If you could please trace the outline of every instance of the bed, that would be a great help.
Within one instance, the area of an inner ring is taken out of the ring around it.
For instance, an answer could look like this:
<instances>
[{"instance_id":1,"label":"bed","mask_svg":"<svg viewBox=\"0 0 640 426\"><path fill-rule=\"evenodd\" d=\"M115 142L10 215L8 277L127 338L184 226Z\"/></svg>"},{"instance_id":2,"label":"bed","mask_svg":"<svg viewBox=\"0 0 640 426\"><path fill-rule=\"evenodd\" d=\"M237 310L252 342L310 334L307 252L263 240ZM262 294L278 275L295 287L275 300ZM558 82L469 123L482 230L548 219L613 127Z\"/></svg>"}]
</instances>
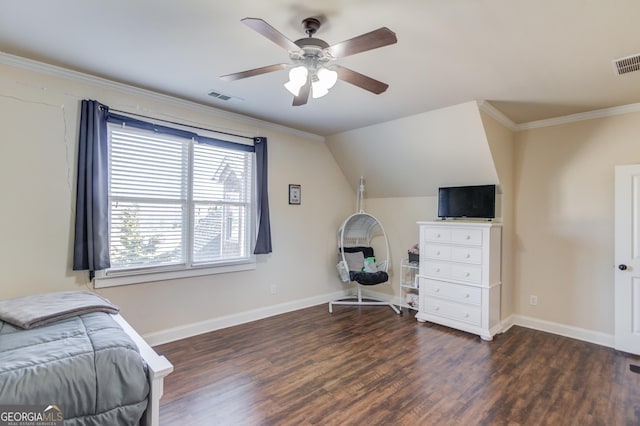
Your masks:
<instances>
[{"instance_id":1,"label":"bed","mask_svg":"<svg viewBox=\"0 0 640 426\"><path fill-rule=\"evenodd\" d=\"M49 315L50 308L43 308L46 297L37 308L39 321L24 322L20 315L8 316L4 301L0 301L0 400L4 406L55 406L64 417L64 425L159 425L159 401L163 391L163 378L174 369L167 359L157 354L117 312L117 308L109 304L100 309L94 306L68 310L70 296L96 300L93 292L54 294L58 301L67 301L64 314ZM12 305L19 306L12 298Z\"/></svg>"}]
</instances>

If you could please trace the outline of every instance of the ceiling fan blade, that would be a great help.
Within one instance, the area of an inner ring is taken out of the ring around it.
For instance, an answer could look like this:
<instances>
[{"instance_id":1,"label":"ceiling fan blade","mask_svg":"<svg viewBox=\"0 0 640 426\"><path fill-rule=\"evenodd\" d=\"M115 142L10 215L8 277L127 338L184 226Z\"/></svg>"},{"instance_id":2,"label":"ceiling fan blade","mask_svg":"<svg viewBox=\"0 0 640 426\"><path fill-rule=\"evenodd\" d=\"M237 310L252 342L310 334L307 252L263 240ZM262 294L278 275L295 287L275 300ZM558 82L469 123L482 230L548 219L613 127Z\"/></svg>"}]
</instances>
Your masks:
<instances>
[{"instance_id":1,"label":"ceiling fan blade","mask_svg":"<svg viewBox=\"0 0 640 426\"><path fill-rule=\"evenodd\" d=\"M340 58L366 51L396 43L397 39L395 33L386 27L383 27L378 29L339 43L333 45L328 48L329 52L336 58Z\"/></svg>"},{"instance_id":2,"label":"ceiling fan blade","mask_svg":"<svg viewBox=\"0 0 640 426\"><path fill-rule=\"evenodd\" d=\"M289 64L276 64L267 66L235 73L221 76L220 78L225 81L234 81L240 79L251 77L271 72L287 69L289 66Z\"/></svg>"},{"instance_id":3,"label":"ceiling fan blade","mask_svg":"<svg viewBox=\"0 0 640 426\"><path fill-rule=\"evenodd\" d=\"M263 20L258 18L245 18L240 21L276 44L289 51L296 51L301 49L298 46L269 24Z\"/></svg>"},{"instance_id":4,"label":"ceiling fan blade","mask_svg":"<svg viewBox=\"0 0 640 426\"><path fill-rule=\"evenodd\" d=\"M338 78L344 81L376 94L383 93L390 86L387 84L347 68L337 65L333 66L338 74Z\"/></svg>"},{"instance_id":5,"label":"ceiling fan blade","mask_svg":"<svg viewBox=\"0 0 640 426\"><path fill-rule=\"evenodd\" d=\"M295 95L292 106L299 106L304 105L307 103L310 92L311 86L311 81L310 76L304 86L302 86L297 97Z\"/></svg>"}]
</instances>

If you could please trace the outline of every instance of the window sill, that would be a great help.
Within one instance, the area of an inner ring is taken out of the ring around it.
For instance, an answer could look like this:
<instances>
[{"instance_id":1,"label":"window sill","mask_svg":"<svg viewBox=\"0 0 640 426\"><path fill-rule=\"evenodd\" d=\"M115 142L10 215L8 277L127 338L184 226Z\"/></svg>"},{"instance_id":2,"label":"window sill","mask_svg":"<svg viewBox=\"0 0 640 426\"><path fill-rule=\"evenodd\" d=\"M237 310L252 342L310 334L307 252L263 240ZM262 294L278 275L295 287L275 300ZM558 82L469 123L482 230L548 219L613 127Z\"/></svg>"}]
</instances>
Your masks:
<instances>
[{"instance_id":1,"label":"window sill","mask_svg":"<svg viewBox=\"0 0 640 426\"><path fill-rule=\"evenodd\" d=\"M103 271L97 271L94 280L94 288L103 288L126 285L136 284L155 281L159 281L210 275L233 272L247 271L256 269L256 263L254 258L249 261L213 267L208 267L185 269L169 271L140 272L125 275L121 274L117 275L108 275Z\"/></svg>"}]
</instances>

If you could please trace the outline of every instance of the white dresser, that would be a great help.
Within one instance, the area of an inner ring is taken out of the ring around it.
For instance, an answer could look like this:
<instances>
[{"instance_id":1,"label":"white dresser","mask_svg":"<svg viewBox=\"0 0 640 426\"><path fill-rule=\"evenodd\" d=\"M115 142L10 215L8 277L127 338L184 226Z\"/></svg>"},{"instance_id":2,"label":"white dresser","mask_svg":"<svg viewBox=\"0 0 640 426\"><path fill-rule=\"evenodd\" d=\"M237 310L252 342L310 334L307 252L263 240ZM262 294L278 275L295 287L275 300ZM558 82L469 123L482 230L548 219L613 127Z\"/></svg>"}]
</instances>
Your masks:
<instances>
[{"instance_id":1,"label":"white dresser","mask_svg":"<svg viewBox=\"0 0 640 426\"><path fill-rule=\"evenodd\" d=\"M493 336L500 331L501 277L501 224L489 222L443 221L418 222L420 230L419 295L419 310L416 317L420 322L429 321L479 335L483 340L492 340Z\"/></svg>"}]
</instances>

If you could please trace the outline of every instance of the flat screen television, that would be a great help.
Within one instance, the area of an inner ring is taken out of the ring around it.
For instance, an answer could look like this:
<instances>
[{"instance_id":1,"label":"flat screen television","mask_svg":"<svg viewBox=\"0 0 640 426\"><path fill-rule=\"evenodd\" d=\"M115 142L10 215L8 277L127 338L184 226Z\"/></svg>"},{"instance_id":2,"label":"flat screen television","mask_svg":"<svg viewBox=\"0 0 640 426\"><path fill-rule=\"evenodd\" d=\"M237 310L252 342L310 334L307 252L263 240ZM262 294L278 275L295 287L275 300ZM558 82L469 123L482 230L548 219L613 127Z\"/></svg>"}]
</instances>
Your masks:
<instances>
[{"instance_id":1,"label":"flat screen television","mask_svg":"<svg viewBox=\"0 0 640 426\"><path fill-rule=\"evenodd\" d=\"M443 219L448 218L478 218L491 219L495 218L495 201L496 185L478 185L474 186L444 187L439 188L438 203L438 217Z\"/></svg>"}]
</instances>

